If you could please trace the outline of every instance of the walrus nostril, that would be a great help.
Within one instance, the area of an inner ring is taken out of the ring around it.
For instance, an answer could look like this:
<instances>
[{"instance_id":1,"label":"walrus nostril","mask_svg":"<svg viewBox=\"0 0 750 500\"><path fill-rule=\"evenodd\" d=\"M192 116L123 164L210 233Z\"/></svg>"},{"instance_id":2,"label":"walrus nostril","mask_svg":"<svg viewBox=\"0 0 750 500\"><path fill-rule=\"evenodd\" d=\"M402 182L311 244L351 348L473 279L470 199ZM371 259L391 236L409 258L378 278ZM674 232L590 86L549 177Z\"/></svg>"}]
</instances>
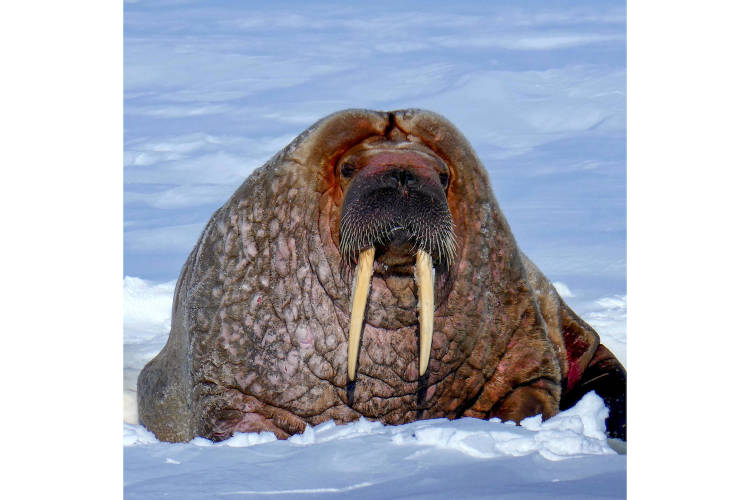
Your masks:
<instances>
[{"instance_id":1,"label":"walrus nostril","mask_svg":"<svg viewBox=\"0 0 750 500\"><path fill-rule=\"evenodd\" d=\"M388 176L394 180L395 180L398 185L404 187L409 187L415 184L417 179L411 172L405 169L397 168L389 172Z\"/></svg>"},{"instance_id":2,"label":"walrus nostril","mask_svg":"<svg viewBox=\"0 0 750 500\"><path fill-rule=\"evenodd\" d=\"M394 245L403 245L408 243L411 237L411 233L405 228L400 226L398 226L391 229L389 233L390 243Z\"/></svg>"}]
</instances>

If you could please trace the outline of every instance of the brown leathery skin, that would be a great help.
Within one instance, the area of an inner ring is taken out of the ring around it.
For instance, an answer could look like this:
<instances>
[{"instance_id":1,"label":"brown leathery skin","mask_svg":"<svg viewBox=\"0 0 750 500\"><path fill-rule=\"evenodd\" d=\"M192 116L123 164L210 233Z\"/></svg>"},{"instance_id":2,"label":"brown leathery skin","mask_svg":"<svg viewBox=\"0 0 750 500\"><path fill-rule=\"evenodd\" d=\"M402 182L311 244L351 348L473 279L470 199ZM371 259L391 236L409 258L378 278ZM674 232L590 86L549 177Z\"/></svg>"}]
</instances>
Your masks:
<instances>
[{"instance_id":1,"label":"brown leathery skin","mask_svg":"<svg viewBox=\"0 0 750 500\"><path fill-rule=\"evenodd\" d=\"M564 304L546 279L520 251L489 187L487 175L466 139L447 120L431 112L416 110L386 112L346 110L321 119L255 172L212 217L183 268L175 292L170 337L164 349L143 369L138 382L139 419L163 441L187 441L198 435L220 441L235 432L271 431L283 438L324 421L348 422L363 416L392 425L425 418L470 416L521 419L540 412L546 418L557 413L573 361L583 371L598 347L598 335ZM347 337L352 276L338 248L340 214L344 191L338 179L337 162L352 148L385 140L433 153L449 167L451 177L446 196L455 227L458 248L453 266L436 278L433 344L427 374L418 378L418 322L416 286L409 277L375 273L368 302L355 382L347 387ZM570 342L575 343L575 359L569 360Z\"/></svg>"}]
</instances>

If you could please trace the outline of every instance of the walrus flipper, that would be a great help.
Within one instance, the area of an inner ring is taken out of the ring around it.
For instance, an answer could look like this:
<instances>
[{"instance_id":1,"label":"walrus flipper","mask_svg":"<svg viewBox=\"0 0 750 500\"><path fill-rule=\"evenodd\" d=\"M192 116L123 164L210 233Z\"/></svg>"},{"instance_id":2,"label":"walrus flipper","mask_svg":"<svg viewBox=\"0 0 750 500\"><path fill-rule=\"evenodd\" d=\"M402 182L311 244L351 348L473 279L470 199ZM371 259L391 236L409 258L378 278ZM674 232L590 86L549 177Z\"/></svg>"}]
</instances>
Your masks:
<instances>
[{"instance_id":1,"label":"walrus flipper","mask_svg":"<svg viewBox=\"0 0 750 500\"><path fill-rule=\"evenodd\" d=\"M600 344L597 349L593 358L586 367L578 383L563 394L560 405L560 410L565 410L573 406L584 395L593 389L604 401L610 412L606 422L607 434L611 437L626 440L626 372L623 366L607 348Z\"/></svg>"},{"instance_id":2,"label":"walrus flipper","mask_svg":"<svg viewBox=\"0 0 750 500\"><path fill-rule=\"evenodd\" d=\"M157 356L144 367L138 377L137 386L139 421L155 434L159 440L174 442L187 441L193 437L189 426L190 414L187 396L189 389L189 375L187 369L187 355L186 336L182 330L182 325L174 322L168 343Z\"/></svg>"},{"instance_id":3,"label":"walrus flipper","mask_svg":"<svg viewBox=\"0 0 750 500\"><path fill-rule=\"evenodd\" d=\"M171 328L167 343L157 356L145 365L138 377L137 390L139 421L155 434L159 440L171 442L187 442L195 437L194 409L191 399L195 378L191 368L191 341L205 321L201 315L214 306L211 286L216 280L216 266L208 245L210 230L218 213L222 213L223 208L217 211L202 234L198 244L190 254L177 282L173 299Z\"/></svg>"},{"instance_id":4,"label":"walrus flipper","mask_svg":"<svg viewBox=\"0 0 750 500\"><path fill-rule=\"evenodd\" d=\"M549 281L526 255L522 253L522 259L530 285L534 289L537 302L545 322L549 339L556 347L563 376L560 410L565 410L573 406L587 393L593 390L602 398L609 409L610 414L606 422L608 436L626 440L626 372L623 366L607 348L600 344L599 336L595 330L577 315L563 300Z\"/></svg>"},{"instance_id":5,"label":"walrus flipper","mask_svg":"<svg viewBox=\"0 0 750 500\"><path fill-rule=\"evenodd\" d=\"M137 386L138 409L139 421L155 434L157 438L163 441L176 442L188 441L195 436L192 427L192 416L189 398L192 382L192 378L189 369L189 335L184 321L186 292L190 266L185 265L177 282L173 299L171 328L167 343L155 358L145 365L138 377ZM195 248L189 257L188 264L196 259ZM210 272L203 275L210 276Z\"/></svg>"}]
</instances>

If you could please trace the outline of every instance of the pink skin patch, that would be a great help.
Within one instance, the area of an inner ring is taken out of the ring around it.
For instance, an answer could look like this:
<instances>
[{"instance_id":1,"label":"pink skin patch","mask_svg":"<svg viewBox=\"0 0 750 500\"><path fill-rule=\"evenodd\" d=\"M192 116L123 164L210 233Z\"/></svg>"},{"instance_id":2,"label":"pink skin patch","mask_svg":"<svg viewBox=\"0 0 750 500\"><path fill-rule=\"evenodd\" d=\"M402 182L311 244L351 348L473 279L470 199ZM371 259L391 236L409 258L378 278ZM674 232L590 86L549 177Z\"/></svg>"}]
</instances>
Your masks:
<instances>
[{"instance_id":1,"label":"pink skin patch","mask_svg":"<svg viewBox=\"0 0 750 500\"><path fill-rule=\"evenodd\" d=\"M396 166L408 166L410 172L417 177L421 177L424 180L439 184L438 173L438 165L436 165L435 160L417 152L411 151L385 151L376 153L371 156L367 156L367 165L361 170L359 175L373 176L381 173Z\"/></svg>"},{"instance_id":2,"label":"pink skin patch","mask_svg":"<svg viewBox=\"0 0 750 500\"><path fill-rule=\"evenodd\" d=\"M574 386L575 386L580 379L582 375L582 371L575 359L573 360L569 359L569 368L567 380L567 390L569 390Z\"/></svg>"},{"instance_id":3,"label":"pink skin patch","mask_svg":"<svg viewBox=\"0 0 750 500\"><path fill-rule=\"evenodd\" d=\"M567 390L569 390L578 383L582 375L583 371L579 365L579 359L588 350L588 345L578 336L573 332L566 330L564 332L564 340L569 367L567 379Z\"/></svg>"},{"instance_id":4,"label":"pink skin patch","mask_svg":"<svg viewBox=\"0 0 750 500\"><path fill-rule=\"evenodd\" d=\"M431 385L433 386L429 386L425 394L425 398L426 400L430 400L434 395L437 387L436 385Z\"/></svg>"}]
</instances>

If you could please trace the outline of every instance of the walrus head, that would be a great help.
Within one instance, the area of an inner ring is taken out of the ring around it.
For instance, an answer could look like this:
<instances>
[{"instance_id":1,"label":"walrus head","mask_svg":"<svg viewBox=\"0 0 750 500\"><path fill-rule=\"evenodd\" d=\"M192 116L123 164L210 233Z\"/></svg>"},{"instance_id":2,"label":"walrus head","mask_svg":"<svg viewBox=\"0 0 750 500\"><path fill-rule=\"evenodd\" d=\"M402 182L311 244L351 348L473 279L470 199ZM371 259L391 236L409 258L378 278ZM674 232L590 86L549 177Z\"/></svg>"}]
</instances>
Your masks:
<instances>
[{"instance_id":1,"label":"walrus head","mask_svg":"<svg viewBox=\"0 0 750 500\"><path fill-rule=\"evenodd\" d=\"M414 276L419 291L420 346L419 351L419 376L424 375L428 364L433 332L434 294L434 267L443 270L447 269L455 257L456 239L452 220L445 193L450 181L450 171L445 162L427 147L408 141L398 141L379 138L361 143L346 153L339 161L336 169L345 195L340 218L340 249L344 260L357 262L356 275L352 292L347 371L349 380L355 380L356 365L365 307L370 287L372 273Z\"/></svg>"},{"instance_id":2,"label":"walrus head","mask_svg":"<svg viewBox=\"0 0 750 500\"><path fill-rule=\"evenodd\" d=\"M486 302L480 285L492 267L487 267L488 256L498 242L485 239L491 234L502 239L501 246L513 240L491 194L486 173L464 136L442 116L422 110L383 112L349 110L324 118L279 155L302 165L306 180L318 179L313 195L317 197L317 232L326 262L319 261L317 252L310 252L310 261L329 297L348 314L348 324L340 319L339 324L348 329L346 358L339 361L346 365L346 381L351 382L364 375L365 379L357 391L365 400L372 384L384 387L406 381L405 394L415 390L419 379L442 377L467 361L482 335L462 324L465 318L475 322L483 317L457 313L462 304L446 301L452 294L470 299L482 296L481 303ZM388 366L372 360L390 351L395 349L396 363ZM461 289L457 295L453 288L457 283ZM493 346L487 353L502 348Z\"/></svg>"}]
</instances>

